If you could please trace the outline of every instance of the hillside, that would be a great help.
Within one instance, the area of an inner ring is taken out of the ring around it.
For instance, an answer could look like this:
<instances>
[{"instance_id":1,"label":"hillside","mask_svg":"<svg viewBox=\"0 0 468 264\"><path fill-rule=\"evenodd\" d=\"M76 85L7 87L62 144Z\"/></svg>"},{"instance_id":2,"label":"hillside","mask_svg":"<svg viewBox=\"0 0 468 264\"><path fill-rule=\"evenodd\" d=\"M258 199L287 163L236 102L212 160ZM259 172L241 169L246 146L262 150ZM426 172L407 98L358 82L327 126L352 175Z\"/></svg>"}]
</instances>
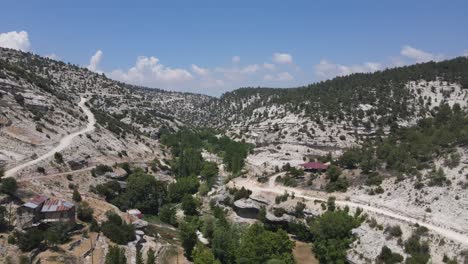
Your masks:
<instances>
[{"instance_id":1,"label":"hillside","mask_svg":"<svg viewBox=\"0 0 468 264\"><path fill-rule=\"evenodd\" d=\"M391 128L414 125L419 119L433 115L440 104L446 103L452 106L457 103L465 110L467 106L468 68L468 58L462 57L437 63L432 62L402 67L369 74L355 74L301 87L289 89L254 88L243 88L224 94L221 98L209 100L208 106L209 112L215 114L216 121L210 123L225 129L231 136L257 144L259 155L253 162L260 165L270 158L281 159L288 155L287 160L296 164L305 156L315 157L331 152L335 156L340 155L343 148L363 143L367 137L373 137L377 133L387 134ZM277 164L267 164L270 169L283 163Z\"/></svg>"},{"instance_id":2,"label":"hillside","mask_svg":"<svg viewBox=\"0 0 468 264\"><path fill-rule=\"evenodd\" d=\"M158 249L159 259L168 254L177 259L191 250L213 255L224 263L236 263L247 251L252 259L258 257L251 248L263 253L262 261L279 256L255 247L267 244L260 240L266 236L282 247L277 251L284 263L294 263L291 244L282 228L296 238L315 245L316 257L323 262L328 258L368 264L379 257L385 246L408 260L419 257L437 263L447 258L466 261L467 186L468 90L468 58L419 64L368 74L355 74L301 87L288 89L242 88L216 98L198 94L172 92L124 84L83 68L31 54L2 48L0 52L0 162L8 179L17 181L19 189L12 193L4 192L1 199L14 207L38 193L71 201L80 192L93 209L92 220L105 226L96 251L102 255L108 252L112 241L122 245L128 258L134 259L141 245L145 254L150 247ZM50 254L66 255L76 263L91 263L90 256L71 247L60 254L50 249L39 254L42 259L48 259ZM326 170L304 172L299 165L307 161L320 161L327 164ZM136 208L148 217L137 221L124 211ZM73 244L88 241L87 229L73 238ZM242 217L238 209L253 209L259 217ZM10 244L2 256L13 256L21 250ZM124 224L106 210L115 212L134 226ZM206 245L184 244L191 239L198 240ZM239 226L257 221L263 224L243 228ZM119 237L128 227L133 236ZM83 227L91 229L91 223L81 220ZM332 232L337 226L344 227L339 232ZM101 233L92 230L94 238Z\"/></svg>"},{"instance_id":3,"label":"hillside","mask_svg":"<svg viewBox=\"0 0 468 264\"><path fill-rule=\"evenodd\" d=\"M1 135L2 148L0 152L0 161L8 169L15 164L31 160L50 149L65 135L78 130L86 124L86 117L78 106L81 97L89 100L87 104L96 117L97 123L95 131L86 137L80 136L78 141L73 142L73 147L79 147L79 151L66 153L67 161L80 161L87 160L94 164L111 160L122 161L121 152L125 150L129 160L153 155L157 145L156 140L160 126L176 129L183 124L181 120L187 121L194 117L192 113L200 108L199 105L210 97L200 95L168 92L162 90L137 87L117 82L83 68L31 54L2 48L0 52L0 88L2 116L1 121ZM46 168L49 173L61 169L57 168ZM44 162L41 166L49 167L48 163Z\"/></svg>"}]
</instances>

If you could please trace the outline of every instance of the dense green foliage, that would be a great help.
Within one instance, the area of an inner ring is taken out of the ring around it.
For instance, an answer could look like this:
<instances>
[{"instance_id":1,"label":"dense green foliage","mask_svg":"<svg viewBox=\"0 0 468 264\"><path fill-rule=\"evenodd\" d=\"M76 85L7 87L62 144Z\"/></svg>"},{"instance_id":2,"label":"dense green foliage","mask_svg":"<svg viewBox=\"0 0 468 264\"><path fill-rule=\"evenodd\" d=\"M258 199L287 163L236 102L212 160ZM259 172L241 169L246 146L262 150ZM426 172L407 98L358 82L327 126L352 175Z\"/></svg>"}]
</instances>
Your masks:
<instances>
[{"instance_id":1,"label":"dense green foliage","mask_svg":"<svg viewBox=\"0 0 468 264\"><path fill-rule=\"evenodd\" d=\"M131 223L129 224L125 223L120 216L109 210L106 214L108 220L102 223L101 230L105 236L115 243L123 245L135 239L135 231L134 227Z\"/></svg>"},{"instance_id":2,"label":"dense green foliage","mask_svg":"<svg viewBox=\"0 0 468 264\"><path fill-rule=\"evenodd\" d=\"M17 183L15 179L11 177L7 178L5 178L1 179L0 191L4 193L12 195L17 189L18 188Z\"/></svg>"},{"instance_id":3,"label":"dense green foliage","mask_svg":"<svg viewBox=\"0 0 468 264\"><path fill-rule=\"evenodd\" d=\"M173 225L173 226L177 226L176 209L175 207L169 204L166 204L162 206L159 211L159 217L162 222Z\"/></svg>"},{"instance_id":4,"label":"dense green foliage","mask_svg":"<svg viewBox=\"0 0 468 264\"><path fill-rule=\"evenodd\" d=\"M410 264L424 264L428 262L430 258L430 250L429 245L427 241L421 241L421 236L417 233L419 232L415 232L404 244L405 248L405 253L409 254L411 256L406 259L405 263Z\"/></svg>"},{"instance_id":5,"label":"dense green foliage","mask_svg":"<svg viewBox=\"0 0 468 264\"><path fill-rule=\"evenodd\" d=\"M112 167L106 165L100 164L91 170L92 177L93 175L94 177L103 175L107 172L113 172L113 171Z\"/></svg>"},{"instance_id":6,"label":"dense green foliage","mask_svg":"<svg viewBox=\"0 0 468 264\"><path fill-rule=\"evenodd\" d=\"M205 149L222 157L227 169L235 174L240 172L244 165L244 160L247 156L251 147L250 145L232 140L226 136L217 137L215 132L207 129L191 130L186 129L173 133L166 131L162 131L161 142L165 145L170 147L175 158L172 168L178 177L184 177L192 175L200 175L203 170L203 176L207 178L208 182L215 176L216 170L213 164L205 166L201 156L201 149Z\"/></svg>"},{"instance_id":7,"label":"dense green foliage","mask_svg":"<svg viewBox=\"0 0 468 264\"><path fill-rule=\"evenodd\" d=\"M329 210L315 220L311 224L311 229L313 236L314 247L313 248L314 252L321 263L345 263L346 256L346 252L349 248L350 243L353 241L353 236L351 230L359 226L362 220L357 216L350 216L346 210L337 209L339 210Z\"/></svg>"},{"instance_id":8,"label":"dense green foliage","mask_svg":"<svg viewBox=\"0 0 468 264\"><path fill-rule=\"evenodd\" d=\"M120 247L116 245L110 245L109 248L108 252L106 255L105 260L105 264L126 264L127 262L127 260L125 254L125 249Z\"/></svg>"},{"instance_id":9,"label":"dense green foliage","mask_svg":"<svg viewBox=\"0 0 468 264\"><path fill-rule=\"evenodd\" d=\"M138 208L141 212L149 214L158 214L159 206L167 199L167 188L165 183L156 180L154 176L148 175L138 168L127 178L127 187L114 198L110 201L124 211L128 209Z\"/></svg>"},{"instance_id":10,"label":"dense green foliage","mask_svg":"<svg viewBox=\"0 0 468 264\"><path fill-rule=\"evenodd\" d=\"M387 246L383 246L381 252L378 257L377 259L377 263L382 264L393 264L400 263L404 260L403 256L397 253L392 252Z\"/></svg>"},{"instance_id":11,"label":"dense green foliage","mask_svg":"<svg viewBox=\"0 0 468 264\"><path fill-rule=\"evenodd\" d=\"M68 233L69 229L70 231L70 227L68 224L64 223L56 223L54 224L48 228L45 234L45 239L46 241L49 246L55 246L58 244L62 244L68 241L69 238Z\"/></svg>"},{"instance_id":12,"label":"dense green foliage","mask_svg":"<svg viewBox=\"0 0 468 264\"><path fill-rule=\"evenodd\" d=\"M292 251L294 244L289 238L286 232L282 230L276 232L268 231L260 224L253 224L242 234L237 256L236 257L236 263L244 263L249 264L262 263L266 263L267 261L276 260L280 263L288 264L289 263L295 263L292 255Z\"/></svg>"},{"instance_id":13,"label":"dense green foliage","mask_svg":"<svg viewBox=\"0 0 468 264\"><path fill-rule=\"evenodd\" d=\"M16 233L16 238L18 246L22 251L30 251L34 249L39 247L44 238L44 232L40 230L37 228L30 228L23 233L19 232Z\"/></svg>"},{"instance_id":14,"label":"dense green foliage","mask_svg":"<svg viewBox=\"0 0 468 264\"><path fill-rule=\"evenodd\" d=\"M214 217L189 217L180 225L180 238L187 256L192 256L195 263L221 263L225 264L250 263L269 263L269 261L275 261L279 263L295 263L293 258L292 251L294 244L289 238L287 233L281 229L275 230L267 230L263 224L256 224L246 227L231 223L226 218L225 212L221 208L214 206L212 210ZM210 240L210 247L205 246L197 243L196 231L197 229L202 231L205 237Z\"/></svg>"},{"instance_id":15,"label":"dense green foliage","mask_svg":"<svg viewBox=\"0 0 468 264\"><path fill-rule=\"evenodd\" d=\"M77 212L77 216L79 220L86 222L90 222L93 220L93 216L94 210L89 205L89 204L85 201L78 203Z\"/></svg>"}]
</instances>

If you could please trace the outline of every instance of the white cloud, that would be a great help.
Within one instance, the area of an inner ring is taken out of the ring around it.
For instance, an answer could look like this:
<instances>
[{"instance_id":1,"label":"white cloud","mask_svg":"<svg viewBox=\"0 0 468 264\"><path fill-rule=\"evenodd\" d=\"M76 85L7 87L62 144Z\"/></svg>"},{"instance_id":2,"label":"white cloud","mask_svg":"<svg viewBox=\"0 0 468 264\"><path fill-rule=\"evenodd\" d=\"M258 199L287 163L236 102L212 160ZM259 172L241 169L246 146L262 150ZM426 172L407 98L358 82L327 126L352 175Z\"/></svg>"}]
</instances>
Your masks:
<instances>
[{"instance_id":1,"label":"white cloud","mask_svg":"<svg viewBox=\"0 0 468 264\"><path fill-rule=\"evenodd\" d=\"M292 55L291 55L287 53L274 53L272 58L275 63L282 64L289 64L293 63L293 60Z\"/></svg>"},{"instance_id":2,"label":"white cloud","mask_svg":"<svg viewBox=\"0 0 468 264\"><path fill-rule=\"evenodd\" d=\"M223 92L241 87L252 86L262 86L265 81L269 81L269 85L272 85L280 87L286 83L296 78L283 68L291 69L291 65L277 65L268 62L256 64L256 63L242 65L239 56L234 56L228 65L215 67L203 67L194 63L187 68L174 68L163 65L157 57L150 57L142 56L137 58L135 65L127 69L118 69L105 73L111 78L124 82L133 84L179 91L187 91L203 93L214 95L219 95ZM103 55L96 53L90 64L90 68L99 70L99 64Z\"/></svg>"},{"instance_id":3,"label":"white cloud","mask_svg":"<svg viewBox=\"0 0 468 264\"><path fill-rule=\"evenodd\" d=\"M275 65L270 63L265 63L264 62L263 67L268 70L273 70L275 69Z\"/></svg>"},{"instance_id":4,"label":"white cloud","mask_svg":"<svg viewBox=\"0 0 468 264\"><path fill-rule=\"evenodd\" d=\"M264 76L264 80L267 81L282 81L280 82L286 81L290 81L294 80L294 76L287 72L281 72L276 75L267 74Z\"/></svg>"},{"instance_id":5,"label":"white cloud","mask_svg":"<svg viewBox=\"0 0 468 264\"><path fill-rule=\"evenodd\" d=\"M192 71L197 74L203 76L205 76L209 74L209 70L205 68L200 67L194 64L192 64L191 67L192 67Z\"/></svg>"},{"instance_id":6,"label":"white cloud","mask_svg":"<svg viewBox=\"0 0 468 264\"><path fill-rule=\"evenodd\" d=\"M321 78L331 78L337 76L341 76L359 72L372 72L377 71L383 69L383 65L379 63L373 62L367 62L363 64L357 65L347 65L335 64L330 62L326 60L321 60L319 64L315 65L314 69L317 76Z\"/></svg>"},{"instance_id":7,"label":"white cloud","mask_svg":"<svg viewBox=\"0 0 468 264\"><path fill-rule=\"evenodd\" d=\"M59 60L61 59L57 54L53 53L49 54L46 54L45 57L46 57L53 60Z\"/></svg>"},{"instance_id":8,"label":"white cloud","mask_svg":"<svg viewBox=\"0 0 468 264\"><path fill-rule=\"evenodd\" d=\"M10 31L12 32L2 33L0 35L0 47L9 48L24 51L29 51L31 45L29 40L28 33L25 31L19 31L21 32L14 31Z\"/></svg>"},{"instance_id":9,"label":"white cloud","mask_svg":"<svg viewBox=\"0 0 468 264\"><path fill-rule=\"evenodd\" d=\"M442 54L436 55L419 49L417 49L408 45L407 45L402 48L402 49L400 53L401 55L413 60L418 63L430 61L436 61L441 60L445 57Z\"/></svg>"},{"instance_id":10,"label":"white cloud","mask_svg":"<svg viewBox=\"0 0 468 264\"><path fill-rule=\"evenodd\" d=\"M100 72L98 68L99 68L99 65L102 59L103 53L101 50L97 50L95 54L91 57L89 65L87 67L90 71L99 72Z\"/></svg>"},{"instance_id":11,"label":"white cloud","mask_svg":"<svg viewBox=\"0 0 468 264\"><path fill-rule=\"evenodd\" d=\"M463 56L468 57L468 50L465 50L463 54Z\"/></svg>"},{"instance_id":12,"label":"white cloud","mask_svg":"<svg viewBox=\"0 0 468 264\"><path fill-rule=\"evenodd\" d=\"M240 72L240 73L251 74L255 73L260 69L259 65L255 64L251 64L253 65L248 65L241 69Z\"/></svg>"},{"instance_id":13,"label":"white cloud","mask_svg":"<svg viewBox=\"0 0 468 264\"><path fill-rule=\"evenodd\" d=\"M167 85L188 81L193 79L193 76L186 69L173 68L165 66L159 63L159 59L155 57L151 57L139 56L134 66L125 72L121 70L114 70L108 75L118 80L135 84L152 86Z\"/></svg>"}]
</instances>

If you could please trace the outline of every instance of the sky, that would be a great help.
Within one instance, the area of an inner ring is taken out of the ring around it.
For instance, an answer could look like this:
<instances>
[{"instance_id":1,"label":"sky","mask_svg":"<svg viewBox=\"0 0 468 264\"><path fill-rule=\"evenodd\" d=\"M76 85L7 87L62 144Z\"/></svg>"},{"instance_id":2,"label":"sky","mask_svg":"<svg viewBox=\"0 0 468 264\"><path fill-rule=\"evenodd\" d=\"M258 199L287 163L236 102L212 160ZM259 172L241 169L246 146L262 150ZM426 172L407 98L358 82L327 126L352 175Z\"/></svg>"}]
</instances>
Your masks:
<instances>
[{"instance_id":1,"label":"sky","mask_svg":"<svg viewBox=\"0 0 468 264\"><path fill-rule=\"evenodd\" d=\"M398 0L388 1L354 0L332 1L281 1L277 0L235 1L204 0L142 1L60 1L56 0L36 1L15 1L3 0L0 21L0 46L26 51L79 65L117 80L139 85L170 90L199 93L217 96L240 87L296 87L342 75L358 72L371 72L387 68L433 60L438 61L468 54L468 1Z\"/></svg>"}]
</instances>

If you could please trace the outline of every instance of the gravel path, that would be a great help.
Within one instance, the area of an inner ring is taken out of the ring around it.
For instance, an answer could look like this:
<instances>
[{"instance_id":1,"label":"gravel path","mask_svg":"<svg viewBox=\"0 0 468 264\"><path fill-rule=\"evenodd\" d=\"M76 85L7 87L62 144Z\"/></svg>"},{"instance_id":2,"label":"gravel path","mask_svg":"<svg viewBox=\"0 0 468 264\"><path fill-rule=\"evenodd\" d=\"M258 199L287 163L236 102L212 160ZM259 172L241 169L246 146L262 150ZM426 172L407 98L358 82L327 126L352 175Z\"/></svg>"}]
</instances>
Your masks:
<instances>
[{"instance_id":1,"label":"gravel path","mask_svg":"<svg viewBox=\"0 0 468 264\"><path fill-rule=\"evenodd\" d=\"M68 147L73 141L73 139L80 135L87 133L94 130L96 121L94 116L88 107L85 106L87 99L82 97L78 105L83 111L86 115L88 119L88 125L83 129L74 133L67 135L61 139L58 145L46 153L35 159L22 164L13 168L12 168L5 172L5 177L10 177L15 175L19 171L25 168L33 165L52 156L57 152L61 151Z\"/></svg>"},{"instance_id":2,"label":"gravel path","mask_svg":"<svg viewBox=\"0 0 468 264\"><path fill-rule=\"evenodd\" d=\"M440 234L445 237L453 240L464 245L468 245L468 234L453 230L448 228L444 228L404 214L396 210L392 210L385 208L380 208L361 203L337 199L335 203L342 206L346 206L354 208L360 207L365 211L376 213L388 217L413 224L417 223L426 227L431 230ZM272 193L280 195L286 191L290 193L294 192L295 196L306 200L313 201L317 200L326 202L328 199L328 195L318 196L313 196L307 193L309 191L298 188L294 188L282 186L275 183L275 179L282 173L278 173L269 178L268 187L262 187L258 182L251 180L244 180L237 178L235 184L240 187L242 186L255 192L261 192Z\"/></svg>"}]
</instances>

